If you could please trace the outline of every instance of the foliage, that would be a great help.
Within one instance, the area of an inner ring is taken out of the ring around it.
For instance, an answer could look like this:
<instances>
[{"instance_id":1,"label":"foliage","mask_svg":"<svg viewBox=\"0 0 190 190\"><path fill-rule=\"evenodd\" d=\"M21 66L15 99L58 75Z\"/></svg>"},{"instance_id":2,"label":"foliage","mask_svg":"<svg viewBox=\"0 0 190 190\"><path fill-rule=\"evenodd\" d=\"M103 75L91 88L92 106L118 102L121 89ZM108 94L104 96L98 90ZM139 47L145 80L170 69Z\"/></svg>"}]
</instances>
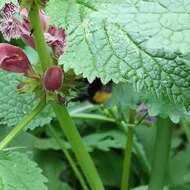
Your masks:
<instances>
[{"instance_id":1,"label":"foliage","mask_svg":"<svg viewBox=\"0 0 190 190\"><path fill-rule=\"evenodd\" d=\"M16 91L16 87L19 83L19 80L21 80L21 78L12 74L9 74L1 71L0 74L0 89L1 87L0 96L0 105L1 103L0 112L1 124L5 124L8 126L13 126L17 124L23 116L32 110L36 105L36 104L39 100L36 99L33 94L20 94L20 93ZM32 129L36 127L45 125L51 121L53 115L50 108L47 107L43 112L28 126Z\"/></svg>"},{"instance_id":2,"label":"foliage","mask_svg":"<svg viewBox=\"0 0 190 190\"><path fill-rule=\"evenodd\" d=\"M101 179L106 190L119 190L121 185L123 165L123 159L126 148L127 137L129 126L134 130L131 165L130 170L129 190L151 190L148 185L153 175L152 167L155 160L159 163L155 154L162 155L164 150L163 146L156 149L154 145L169 140L164 138L165 134L159 140L157 136L160 127L157 122L150 123L146 118L152 116L158 121L162 117L164 126L173 131L170 150L166 153L169 157L168 168L159 166L161 172L165 169L164 181L162 190L190 190L190 165L189 154L190 130L189 126L190 94L189 17L190 3L187 1L154 0L48 0L45 10L50 17L51 24L57 26L63 34L65 28L67 35L67 49L58 59L54 42L65 48L65 39L53 39L47 53L45 48L32 49L19 39L10 41L10 43L23 48L39 78L40 89L46 98L46 107L28 126L25 130L14 133L18 123L34 109L40 100L38 91L23 93L17 89L17 85L26 77L2 71L0 73L0 189L5 190L76 190L84 190L66 155L65 151L69 154L79 173L91 190L93 190L92 185L101 187ZM99 106L89 103L73 102L78 94L88 93L90 82L99 77L103 84L112 83L112 95L108 102ZM42 86L43 79L41 65L43 69L52 64L52 59L54 64L64 65L64 76L63 87L60 91L50 92ZM36 23L32 24L39 31L29 31L29 37L37 36L35 41L44 47L46 46L42 33ZM12 2L16 3L16 0L0 0L0 10L5 3ZM39 17L36 4L32 4L35 18ZM145 115L139 111L139 106L142 102L145 106ZM47 3L43 0L35 0L41 8ZM52 134L49 125L56 131L57 137ZM0 43L5 41L0 33ZM2 144L8 139L5 149ZM89 154L94 159L95 168ZM54 107L57 117L52 108L52 100ZM59 109L55 109L55 105L59 105ZM164 177L157 175L158 179ZM134 113L131 117L131 109ZM74 123L69 117L73 117ZM91 180L87 177L91 174ZM48 32L44 30L45 36Z\"/></svg>"},{"instance_id":3,"label":"foliage","mask_svg":"<svg viewBox=\"0 0 190 190\"><path fill-rule=\"evenodd\" d=\"M188 13L189 4L186 2L185 7L182 1L176 1L171 4L169 0L163 1L146 1L142 0L134 1L120 0L90 1L70 1L60 0L58 1L52 0L48 3L47 12L51 17L52 24L59 26L66 26L68 35L68 49L64 55L60 58L60 64L64 64L65 69L73 68L77 74L81 73L91 81L98 77L105 83L112 79L116 83L125 80L132 82L138 90L144 88L152 94L158 97L162 94L167 95L172 102L184 104L188 109L189 105L189 62L188 58L189 42L188 34L189 30Z\"/></svg>"},{"instance_id":4,"label":"foliage","mask_svg":"<svg viewBox=\"0 0 190 190\"><path fill-rule=\"evenodd\" d=\"M16 152L1 152L0 157L0 189L5 190L9 190L13 189L18 190L24 190L37 189L46 190L47 188L45 184L47 181L45 177L41 174L42 170L37 167L37 164L32 161L28 159L26 155Z\"/></svg>"}]
</instances>

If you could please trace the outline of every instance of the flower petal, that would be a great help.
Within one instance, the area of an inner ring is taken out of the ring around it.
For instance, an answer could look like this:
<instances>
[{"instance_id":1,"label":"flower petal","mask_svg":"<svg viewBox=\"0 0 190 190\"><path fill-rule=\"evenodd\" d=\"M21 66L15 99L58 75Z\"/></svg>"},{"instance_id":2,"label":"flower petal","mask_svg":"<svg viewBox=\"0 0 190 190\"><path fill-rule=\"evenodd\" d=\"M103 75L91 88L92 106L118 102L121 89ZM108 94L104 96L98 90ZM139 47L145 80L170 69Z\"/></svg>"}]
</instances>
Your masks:
<instances>
[{"instance_id":1,"label":"flower petal","mask_svg":"<svg viewBox=\"0 0 190 190\"><path fill-rule=\"evenodd\" d=\"M7 71L17 73L22 73L28 76L32 74L34 74L34 72L30 63L27 57L23 51L22 49L12 45L4 43L0 43L0 68Z\"/></svg>"},{"instance_id":2,"label":"flower petal","mask_svg":"<svg viewBox=\"0 0 190 190\"><path fill-rule=\"evenodd\" d=\"M64 28L57 28L53 26L50 26L47 33L45 33L45 37L46 41L50 47L52 47L55 56L58 57L62 54L63 54L66 48L66 33Z\"/></svg>"}]
</instances>

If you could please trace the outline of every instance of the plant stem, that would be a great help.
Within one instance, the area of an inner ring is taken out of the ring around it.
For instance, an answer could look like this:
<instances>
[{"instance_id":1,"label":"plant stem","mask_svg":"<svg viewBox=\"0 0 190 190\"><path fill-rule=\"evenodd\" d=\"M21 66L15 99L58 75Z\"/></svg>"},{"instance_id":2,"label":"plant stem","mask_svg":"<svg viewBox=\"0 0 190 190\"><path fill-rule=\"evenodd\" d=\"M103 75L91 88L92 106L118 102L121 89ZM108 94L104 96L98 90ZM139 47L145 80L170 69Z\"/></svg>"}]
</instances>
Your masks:
<instances>
[{"instance_id":1,"label":"plant stem","mask_svg":"<svg viewBox=\"0 0 190 190\"><path fill-rule=\"evenodd\" d=\"M45 100L42 100L35 109L24 117L12 130L0 143L0 150L4 149L15 137L18 133L22 131L34 118L37 115L42 111L45 106L46 105Z\"/></svg>"},{"instance_id":2,"label":"plant stem","mask_svg":"<svg viewBox=\"0 0 190 190\"><path fill-rule=\"evenodd\" d=\"M78 114L70 114L72 118L79 119L77 118L82 119L88 119L102 121L115 123L116 122L115 119L108 117L98 114L81 113L76 113Z\"/></svg>"},{"instance_id":3,"label":"plant stem","mask_svg":"<svg viewBox=\"0 0 190 190\"><path fill-rule=\"evenodd\" d=\"M132 152L133 139L133 135L134 131L133 132L133 127L129 127L128 125L127 137L127 141L125 151L123 165L123 169L121 185L121 190L128 190L129 186L129 178L131 166ZM130 124L134 124L135 122L135 112L132 110L130 110L129 115L128 123Z\"/></svg>"},{"instance_id":4,"label":"plant stem","mask_svg":"<svg viewBox=\"0 0 190 190\"><path fill-rule=\"evenodd\" d=\"M47 46L45 42L44 33L43 35L42 27L40 21L39 13L39 9L38 5L34 2L29 13L30 22L33 30L33 34L35 42L36 49L38 53L41 64L43 71L44 71L52 65L53 65L53 62L49 53L48 52Z\"/></svg>"},{"instance_id":5,"label":"plant stem","mask_svg":"<svg viewBox=\"0 0 190 190\"><path fill-rule=\"evenodd\" d=\"M62 141L54 128L49 124L48 126L50 130L50 132L56 141L59 146L60 146L62 150L65 155L65 156L73 170L81 185L83 189L84 190L88 190L88 188L84 179L76 165L65 145Z\"/></svg>"},{"instance_id":6,"label":"plant stem","mask_svg":"<svg viewBox=\"0 0 190 190\"><path fill-rule=\"evenodd\" d=\"M103 185L99 176L92 160L86 149L85 145L83 143L79 133L73 121L68 113L67 108L66 110L65 106L62 106L54 102L52 102L52 105L53 107L58 120L59 120L61 128L62 128L65 134L71 145L76 157L83 172L91 188L91 190L104 190L104 189Z\"/></svg>"},{"instance_id":7,"label":"plant stem","mask_svg":"<svg viewBox=\"0 0 190 190\"><path fill-rule=\"evenodd\" d=\"M141 146L140 148L137 141L137 139L135 140L133 140L133 147L141 164L143 167L145 173L149 178L150 174L150 165L147 158L145 154L143 154ZM121 125L120 126L118 125L121 129L126 135L127 137L128 132L127 128L125 126ZM138 126L138 124L127 124L128 127L130 127L134 128Z\"/></svg>"},{"instance_id":8,"label":"plant stem","mask_svg":"<svg viewBox=\"0 0 190 190\"><path fill-rule=\"evenodd\" d=\"M69 109L69 113L71 114L75 114L80 113L91 110L96 110L97 108L96 107L98 106L90 104L85 104L87 105L80 105L80 107L76 106L78 107L72 107Z\"/></svg>"},{"instance_id":9,"label":"plant stem","mask_svg":"<svg viewBox=\"0 0 190 190\"><path fill-rule=\"evenodd\" d=\"M150 181L148 190L163 190L165 184L166 174L168 167L169 154L170 152L172 128L171 123L169 120L170 119L165 119L159 118L158 120L157 127L157 131L154 149L154 153L153 158L151 173Z\"/></svg>"}]
</instances>

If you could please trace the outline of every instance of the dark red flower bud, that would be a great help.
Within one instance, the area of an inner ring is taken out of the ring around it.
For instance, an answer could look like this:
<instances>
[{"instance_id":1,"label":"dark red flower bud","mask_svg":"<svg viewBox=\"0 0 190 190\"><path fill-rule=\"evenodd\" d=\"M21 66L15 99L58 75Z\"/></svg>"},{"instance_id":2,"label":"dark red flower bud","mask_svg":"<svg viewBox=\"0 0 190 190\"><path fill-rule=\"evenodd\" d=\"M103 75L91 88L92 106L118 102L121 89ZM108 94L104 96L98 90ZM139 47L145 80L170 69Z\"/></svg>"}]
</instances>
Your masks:
<instances>
[{"instance_id":1,"label":"dark red flower bud","mask_svg":"<svg viewBox=\"0 0 190 190\"><path fill-rule=\"evenodd\" d=\"M43 79L43 84L45 89L49 91L53 91L52 92L60 89L62 86L63 81L64 77L63 69L59 66L53 66L49 68L45 73Z\"/></svg>"},{"instance_id":2,"label":"dark red flower bud","mask_svg":"<svg viewBox=\"0 0 190 190\"><path fill-rule=\"evenodd\" d=\"M7 71L17 73L22 73L26 75L27 76L33 75L34 73L34 72L30 63L27 57L22 49L12 45L4 43L1 43L0 46L0 68Z\"/></svg>"}]
</instances>

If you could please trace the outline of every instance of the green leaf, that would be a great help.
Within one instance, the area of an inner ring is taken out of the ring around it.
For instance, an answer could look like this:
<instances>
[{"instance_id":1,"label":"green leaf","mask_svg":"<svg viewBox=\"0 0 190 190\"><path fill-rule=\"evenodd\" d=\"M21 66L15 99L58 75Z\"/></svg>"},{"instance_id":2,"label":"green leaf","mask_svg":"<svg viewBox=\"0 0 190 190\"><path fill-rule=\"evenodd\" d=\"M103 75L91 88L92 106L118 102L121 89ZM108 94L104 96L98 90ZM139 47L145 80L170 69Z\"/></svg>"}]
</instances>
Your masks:
<instances>
[{"instance_id":1,"label":"green leaf","mask_svg":"<svg viewBox=\"0 0 190 190\"><path fill-rule=\"evenodd\" d=\"M190 147L188 146L185 151L181 152L171 159L170 164L170 181L171 187L174 187L182 185L189 185L190 181L190 164L189 155Z\"/></svg>"},{"instance_id":2,"label":"green leaf","mask_svg":"<svg viewBox=\"0 0 190 190\"><path fill-rule=\"evenodd\" d=\"M35 98L33 94L20 94L16 91L16 87L19 82L22 78L18 75L1 71L0 72L0 106L0 124L4 124L8 126L14 126L22 119L24 115L31 111L37 104L38 100ZM28 127L33 130L35 127L42 126L50 122L53 116L53 112L51 110L49 106L40 114L40 115L36 117Z\"/></svg>"},{"instance_id":3,"label":"green leaf","mask_svg":"<svg viewBox=\"0 0 190 190\"><path fill-rule=\"evenodd\" d=\"M60 177L62 172L64 172L66 167L65 162L63 162L60 156L60 155L55 152L51 151L48 151L44 152L39 152L35 157L40 166L43 170L44 174L48 179L48 184L47 182L48 190L72 190L66 182L61 181L61 179Z\"/></svg>"},{"instance_id":4,"label":"green leaf","mask_svg":"<svg viewBox=\"0 0 190 190\"><path fill-rule=\"evenodd\" d=\"M24 150L25 152L25 150L30 151L34 149L34 147L38 141L38 138L27 132L22 131L24 132L19 133L10 143L8 147L12 149L18 149L16 148L20 149L20 148ZM12 129L5 126L0 126L0 141L7 136Z\"/></svg>"},{"instance_id":5,"label":"green leaf","mask_svg":"<svg viewBox=\"0 0 190 190\"><path fill-rule=\"evenodd\" d=\"M183 185L172 187L171 186L170 190L189 190L190 189L190 185L188 183L187 185Z\"/></svg>"},{"instance_id":6,"label":"green leaf","mask_svg":"<svg viewBox=\"0 0 190 190\"><path fill-rule=\"evenodd\" d=\"M140 187L134 188L131 190L148 190L148 187L146 186L142 186Z\"/></svg>"},{"instance_id":7,"label":"green leaf","mask_svg":"<svg viewBox=\"0 0 190 190\"><path fill-rule=\"evenodd\" d=\"M118 130L110 130L106 131L103 131L99 133L98 132L93 134L91 134L87 136L83 137L84 142L86 145L89 151L93 151L94 149L98 149L104 151L108 151L112 148L115 148L120 149L124 147L125 146L126 138L125 134Z\"/></svg>"},{"instance_id":8,"label":"green leaf","mask_svg":"<svg viewBox=\"0 0 190 190\"><path fill-rule=\"evenodd\" d=\"M133 188L132 190L148 190L148 186L140 186L142 187ZM170 190L168 189L170 188L166 187L162 190Z\"/></svg>"},{"instance_id":9,"label":"green leaf","mask_svg":"<svg viewBox=\"0 0 190 190\"><path fill-rule=\"evenodd\" d=\"M119 83L121 84L114 85L113 88L112 95L110 99L107 104L109 106L117 106L120 111L122 111L125 115L126 113L126 111L130 108L136 109L137 108L137 104L140 103L140 97L143 95L141 95L135 91L131 84L125 83Z\"/></svg>"},{"instance_id":10,"label":"green leaf","mask_svg":"<svg viewBox=\"0 0 190 190\"><path fill-rule=\"evenodd\" d=\"M122 164L122 159L123 161L122 155L112 150L111 150L107 152L97 151L93 152L93 156L96 166L101 177L103 181L104 185L116 187L119 187L120 185L121 178Z\"/></svg>"},{"instance_id":11,"label":"green leaf","mask_svg":"<svg viewBox=\"0 0 190 190\"><path fill-rule=\"evenodd\" d=\"M157 0L153 1L138 0L134 1L122 0L95 0L91 1L83 0L73 0L69 1L63 0L50 0L47 7L47 12L51 17L52 24L59 26L66 26L68 35L68 48L64 55L59 60L60 64L64 64L65 69L73 68L77 74L81 73L91 81L98 77L105 83L112 79L116 83L126 80L133 83L138 90L144 88L155 96L166 95L175 103L183 103L188 109L190 105L190 80L189 53L190 45L189 30L190 26L188 9L190 9L190 4L186 1L173 1L167 0L161 1Z\"/></svg>"},{"instance_id":12,"label":"green leaf","mask_svg":"<svg viewBox=\"0 0 190 190\"><path fill-rule=\"evenodd\" d=\"M189 117L190 112L187 112L183 105L179 104L174 104L170 101L166 95L162 95L158 98L151 96L147 97L147 104L146 104L148 108L149 114L151 116L155 116L159 115L162 117L169 117L173 123L179 123L181 119L185 116Z\"/></svg>"},{"instance_id":13,"label":"green leaf","mask_svg":"<svg viewBox=\"0 0 190 190\"><path fill-rule=\"evenodd\" d=\"M0 189L3 190L35 190L33 189L47 190L47 188L45 184L47 181L45 177L41 174L42 170L38 168L36 163L28 159L26 155L16 152L1 152L0 155Z\"/></svg>"}]
</instances>

